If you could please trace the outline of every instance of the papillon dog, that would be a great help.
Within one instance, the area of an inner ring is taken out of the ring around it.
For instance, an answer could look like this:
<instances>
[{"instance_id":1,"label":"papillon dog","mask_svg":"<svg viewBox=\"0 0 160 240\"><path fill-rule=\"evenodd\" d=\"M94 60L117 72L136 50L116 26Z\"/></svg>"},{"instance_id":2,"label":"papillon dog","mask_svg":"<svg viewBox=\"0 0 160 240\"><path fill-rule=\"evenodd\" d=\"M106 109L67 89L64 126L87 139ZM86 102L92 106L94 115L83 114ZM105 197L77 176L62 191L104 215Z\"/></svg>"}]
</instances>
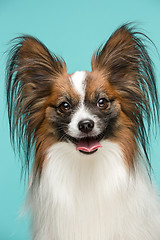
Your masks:
<instances>
[{"instance_id":1,"label":"papillon dog","mask_svg":"<svg viewBox=\"0 0 160 240\"><path fill-rule=\"evenodd\" d=\"M135 30L129 23L117 29L111 36L108 41L95 52L91 61L91 71L79 71L68 75L65 61L49 51L45 45L35 38L30 36L17 37L10 51L7 66L7 96L11 141L18 143L18 148L23 150L25 154L24 168L30 168L32 160L32 168L30 172L27 203L32 217L32 240L160 240L160 199L156 190L151 181L150 172L151 166L148 153L150 125L158 119L159 110L158 95L152 62L146 49L145 40L147 36Z\"/></svg>"}]
</instances>

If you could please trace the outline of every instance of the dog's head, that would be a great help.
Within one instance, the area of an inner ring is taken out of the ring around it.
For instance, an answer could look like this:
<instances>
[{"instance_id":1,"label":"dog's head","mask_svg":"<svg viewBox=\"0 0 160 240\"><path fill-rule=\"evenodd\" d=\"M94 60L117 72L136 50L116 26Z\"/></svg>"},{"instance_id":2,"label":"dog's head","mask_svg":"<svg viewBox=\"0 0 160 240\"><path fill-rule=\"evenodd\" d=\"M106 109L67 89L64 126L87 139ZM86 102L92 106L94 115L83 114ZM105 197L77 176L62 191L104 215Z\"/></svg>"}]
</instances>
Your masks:
<instances>
[{"instance_id":1,"label":"dog's head","mask_svg":"<svg viewBox=\"0 0 160 240\"><path fill-rule=\"evenodd\" d=\"M86 71L76 72L71 75L67 73L66 65L64 61L53 54L38 40L29 36L18 38L18 43L11 50L7 70L7 97L9 108L9 117L12 140L14 140L16 130L19 145L26 143L27 165L29 162L29 155L34 143L36 156L35 165L41 171L47 150L51 145L64 141L75 146L75 150L82 152L78 154L94 154L101 146L101 141L107 139L114 141L119 143L124 153L124 159L129 166L134 166L134 156L137 149L137 143L140 142L146 153L147 135L143 118L146 116L149 126L151 121L152 109L154 114L158 108L158 102L157 93L153 71L150 59L143 43L128 25L124 25L114 33L102 48L101 48L93 55L91 64L93 68L91 72Z\"/></svg>"}]
</instances>

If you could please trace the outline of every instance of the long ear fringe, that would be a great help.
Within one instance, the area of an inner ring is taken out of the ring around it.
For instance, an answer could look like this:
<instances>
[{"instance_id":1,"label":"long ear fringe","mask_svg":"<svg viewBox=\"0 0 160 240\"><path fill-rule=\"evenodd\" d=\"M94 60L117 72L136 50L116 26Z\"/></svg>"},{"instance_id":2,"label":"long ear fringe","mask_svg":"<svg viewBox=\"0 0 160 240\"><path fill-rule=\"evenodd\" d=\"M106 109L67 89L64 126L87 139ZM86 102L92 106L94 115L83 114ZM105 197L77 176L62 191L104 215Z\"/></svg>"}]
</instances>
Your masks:
<instances>
[{"instance_id":1,"label":"long ear fringe","mask_svg":"<svg viewBox=\"0 0 160 240\"><path fill-rule=\"evenodd\" d=\"M150 42L154 45L152 41L144 34L136 31L132 24L127 24L120 27L110 38L103 47L101 46L96 53L92 56L92 70L98 70L103 71L109 81L115 88L119 93L123 99L122 110L128 116L135 126L133 130L138 143L140 143L146 157L149 167L151 168L149 157L150 137L151 123L158 127L159 125L159 100L152 60L150 58L146 49L146 43Z\"/></svg>"},{"instance_id":2,"label":"long ear fringe","mask_svg":"<svg viewBox=\"0 0 160 240\"><path fill-rule=\"evenodd\" d=\"M22 174L29 173L30 166L32 161L32 157L34 158L35 152L33 151L36 140L35 137L35 133L38 129L44 119L43 110L44 103L47 97L49 96L52 84L55 78L66 70L66 66L64 61L60 58L55 55L50 53L48 49L38 40L30 36L23 36L17 38L12 41L13 46L9 52L8 57L6 72L6 84L7 98L9 122L11 143L13 144L14 149L18 149L21 158L26 160L22 161Z\"/></svg>"}]
</instances>

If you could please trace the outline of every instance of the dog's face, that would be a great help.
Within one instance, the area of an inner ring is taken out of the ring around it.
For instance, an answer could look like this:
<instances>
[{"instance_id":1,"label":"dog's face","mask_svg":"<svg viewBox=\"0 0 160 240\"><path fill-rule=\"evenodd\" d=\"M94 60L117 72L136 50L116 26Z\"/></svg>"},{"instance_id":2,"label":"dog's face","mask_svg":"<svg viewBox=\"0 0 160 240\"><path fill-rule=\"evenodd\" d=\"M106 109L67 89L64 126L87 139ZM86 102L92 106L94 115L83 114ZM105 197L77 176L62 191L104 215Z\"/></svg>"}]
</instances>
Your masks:
<instances>
[{"instance_id":1,"label":"dog's face","mask_svg":"<svg viewBox=\"0 0 160 240\"><path fill-rule=\"evenodd\" d=\"M103 139L113 137L118 126L117 122L120 115L121 108L115 92L102 74L94 72L76 72L71 75L64 75L57 79L53 85L52 92L51 96L49 100L49 105L46 110L46 117L48 122L50 123L50 127L53 128L53 133L59 141L66 141L69 143L71 142L77 146L77 150L81 150L82 153L86 153L90 154L95 152L100 146L100 141Z\"/></svg>"}]
</instances>

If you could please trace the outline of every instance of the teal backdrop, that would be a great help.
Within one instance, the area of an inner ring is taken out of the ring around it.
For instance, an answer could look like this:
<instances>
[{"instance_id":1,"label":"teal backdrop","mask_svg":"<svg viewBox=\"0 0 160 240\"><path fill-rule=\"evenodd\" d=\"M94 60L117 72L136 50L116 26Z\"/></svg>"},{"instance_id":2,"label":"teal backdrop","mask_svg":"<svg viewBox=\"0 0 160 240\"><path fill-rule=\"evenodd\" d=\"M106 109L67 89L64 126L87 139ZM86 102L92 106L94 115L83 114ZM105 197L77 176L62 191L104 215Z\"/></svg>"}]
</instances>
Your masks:
<instances>
[{"instance_id":1,"label":"teal backdrop","mask_svg":"<svg viewBox=\"0 0 160 240\"><path fill-rule=\"evenodd\" d=\"M5 74L6 56L4 53L8 48L8 42L13 38L21 34L29 34L37 37L46 44L48 48L65 59L69 73L79 70L91 70L90 62L93 52L98 48L100 44L105 42L113 31L122 24L127 22L134 21L138 23L139 28L143 30L153 41L160 53L160 1L158 0L102 0L80 0L82 1L70 0L67 1L63 0L59 1L51 0L0 0L0 240L30 240L29 227L29 216L23 216L22 206L25 198L25 193L26 185L23 180L20 180L21 166L17 155L15 155L10 144L9 135L7 113L5 95ZM157 135L156 141L152 136L151 154L152 164L154 171L153 178L160 190L160 136L159 129L156 129ZM160 60L155 50L153 49L152 58L155 64L156 73L158 81L158 87L160 91Z\"/></svg>"}]
</instances>

